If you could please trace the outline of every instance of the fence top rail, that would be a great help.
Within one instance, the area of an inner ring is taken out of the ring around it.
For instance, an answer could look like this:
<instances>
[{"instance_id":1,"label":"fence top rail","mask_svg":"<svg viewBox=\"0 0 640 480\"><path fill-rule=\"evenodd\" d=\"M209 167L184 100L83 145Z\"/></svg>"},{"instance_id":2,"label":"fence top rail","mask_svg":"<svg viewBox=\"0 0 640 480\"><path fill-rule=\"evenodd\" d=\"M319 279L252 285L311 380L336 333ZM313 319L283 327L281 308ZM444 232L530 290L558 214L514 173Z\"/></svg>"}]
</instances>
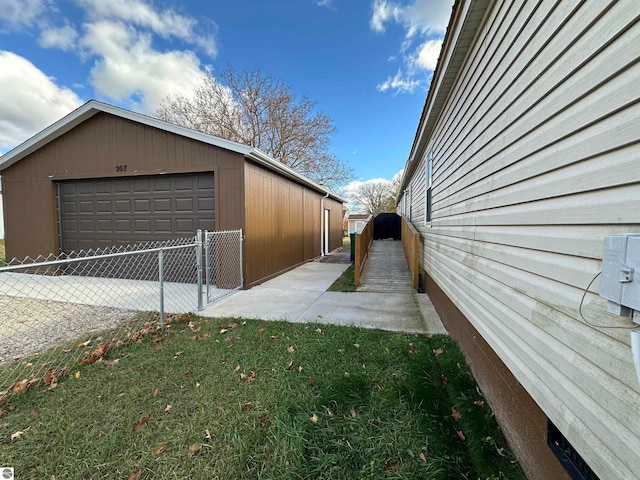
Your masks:
<instances>
[{"instance_id":1,"label":"fence top rail","mask_svg":"<svg viewBox=\"0 0 640 480\"><path fill-rule=\"evenodd\" d=\"M96 255L90 256L70 258L39 262L29 263L25 263L14 265L8 265L4 267L0 267L0 273L7 271L11 271L59 265L66 265L72 263L77 263L100 259L104 259L121 257L152 253L163 252L173 250L196 247L197 243L192 243L190 244L174 246L160 247L149 249L135 250L123 252Z\"/></svg>"},{"instance_id":2,"label":"fence top rail","mask_svg":"<svg viewBox=\"0 0 640 480\"><path fill-rule=\"evenodd\" d=\"M412 223L405 218L406 217L401 217L409 230L415 235L419 235L419 233L415 228Z\"/></svg>"},{"instance_id":3,"label":"fence top rail","mask_svg":"<svg viewBox=\"0 0 640 480\"><path fill-rule=\"evenodd\" d=\"M357 235L362 234L362 233L372 219L373 217L374 216L370 214L367 218L366 220L356 232Z\"/></svg>"}]
</instances>

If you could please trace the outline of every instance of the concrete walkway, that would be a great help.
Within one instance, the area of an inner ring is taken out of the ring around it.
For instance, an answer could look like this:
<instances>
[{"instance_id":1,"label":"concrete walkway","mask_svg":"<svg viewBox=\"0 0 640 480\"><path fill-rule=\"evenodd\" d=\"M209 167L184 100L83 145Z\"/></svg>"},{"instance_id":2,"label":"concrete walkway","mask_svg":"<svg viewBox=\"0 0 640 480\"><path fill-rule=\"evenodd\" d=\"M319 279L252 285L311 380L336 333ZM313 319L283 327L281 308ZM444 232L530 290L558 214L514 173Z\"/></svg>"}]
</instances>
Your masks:
<instances>
[{"instance_id":1,"label":"concrete walkway","mask_svg":"<svg viewBox=\"0 0 640 480\"><path fill-rule=\"evenodd\" d=\"M251 318L270 320L283 320L300 323L307 322L356 326L414 333L447 333L427 296L423 294L416 294L413 290L393 293L358 292L348 293L326 291L329 287L350 265L342 263L324 263L319 261L308 263L253 288L235 293L217 303L210 306L198 314L206 317Z\"/></svg>"}]
</instances>

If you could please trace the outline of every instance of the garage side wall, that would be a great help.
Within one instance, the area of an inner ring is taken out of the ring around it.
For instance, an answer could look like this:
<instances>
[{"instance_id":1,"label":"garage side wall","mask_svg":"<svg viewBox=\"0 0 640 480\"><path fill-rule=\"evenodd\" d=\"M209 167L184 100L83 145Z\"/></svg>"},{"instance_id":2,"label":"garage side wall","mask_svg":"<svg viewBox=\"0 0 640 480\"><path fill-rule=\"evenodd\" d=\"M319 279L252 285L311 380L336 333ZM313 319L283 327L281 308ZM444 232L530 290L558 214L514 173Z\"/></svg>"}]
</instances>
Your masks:
<instances>
[{"instance_id":1,"label":"garage side wall","mask_svg":"<svg viewBox=\"0 0 640 480\"><path fill-rule=\"evenodd\" d=\"M251 287L320 255L320 222L321 194L289 179L283 177L260 166L247 161L245 170L246 174L246 226L245 249L245 287ZM332 199L324 199L324 207L331 210L330 220L331 224L330 245L336 249L341 239L341 204Z\"/></svg>"},{"instance_id":2,"label":"garage side wall","mask_svg":"<svg viewBox=\"0 0 640 480\"><path fill-rule=\"evenodd\" d=\"M7 258L33 256L59 251L56 181L90 178L94 179L182 173L213 172L215 183L215 222L217 230L242 228L244 224L243 200L244 196L243 170L244 162L242 155L105 113L99 113L3 171L6 249Z\"/></svg>"}]
</instances>

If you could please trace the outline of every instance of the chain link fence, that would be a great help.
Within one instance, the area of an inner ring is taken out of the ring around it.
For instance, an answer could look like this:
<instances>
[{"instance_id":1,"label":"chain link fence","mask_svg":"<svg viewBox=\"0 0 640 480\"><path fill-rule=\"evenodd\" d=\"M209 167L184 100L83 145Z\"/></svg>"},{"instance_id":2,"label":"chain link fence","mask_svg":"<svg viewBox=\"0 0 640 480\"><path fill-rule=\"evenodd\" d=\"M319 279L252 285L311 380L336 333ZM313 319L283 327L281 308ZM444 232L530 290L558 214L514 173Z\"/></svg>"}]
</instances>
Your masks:
<instances>
[{"instance_id":1,"label":"chain link fence","mask_svg":"<svg viewBox=\"0 0 640 480\"><path fill-rule=\"evenodd\" d=\"M108 349L132 340L136 341L149 332L165 327L165 316L201 310L208 304L242 287L242 231L200 233L193 237L67 253L18 261L14 259L0 269L0 398L40 382L50 386L58 377L68 374L77 362L91 363L104 357Z\"/></svg>"}]
</instances>

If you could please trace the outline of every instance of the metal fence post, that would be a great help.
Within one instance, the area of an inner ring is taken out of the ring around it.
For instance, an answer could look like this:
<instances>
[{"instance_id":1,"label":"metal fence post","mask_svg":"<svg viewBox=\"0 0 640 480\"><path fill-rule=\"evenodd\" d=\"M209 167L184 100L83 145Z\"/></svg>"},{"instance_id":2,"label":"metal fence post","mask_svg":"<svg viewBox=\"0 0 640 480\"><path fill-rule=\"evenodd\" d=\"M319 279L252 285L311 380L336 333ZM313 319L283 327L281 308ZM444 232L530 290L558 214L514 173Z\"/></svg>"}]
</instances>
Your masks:
<instances>
[{"instance_id":1,"label":"metal fence post","mask_svg":"<svg viewBox=\"0 0 640 480\"><path fill-rule=\"evenodd\" d=\"M198 302L198 312L203 310L202 288L203 284L202 271L202 230L198 229L196 235L196 251L197 273Z\"/></svg>"},{"instance_id":2,"label":"metal fence post","mask_svg":"<svg viewBox=\"0 0 640 480\"><path fill-rule=\"evenodd\" d=\"M210 254L210 250L209 233L206 229L204 235L204 240L205 262L205 273L206 289L206 293L207 305L210 300L210 287L211 283L210 272L210 260L209 258Z\"/></svg>"},{"instance_id":3,"label":"metal fence post","mask_svg":"<svg viewBox=\"0 0 640 480\"><path fill-rule=\"evenodd\" d=\"M159 265L158 269L159 275L160 297L160 304L159 308L160 318L160 328L164 329L165 325L164 306L164 283L163 260L163 251L161 248L158 252L158 259Z\"/></svg>"},{"instance_id":4,"label":"metal fence post","mask_svg":"<svg viewBox=\"0 0 640 480\"><path fill-rule=\"evenodd\" d=\"M240 279L240 284L239 286L241 290L244 286L243 271L243 233L242 229L240 229L239 234L239 257Z\"/></svg>"}]
</instances>

